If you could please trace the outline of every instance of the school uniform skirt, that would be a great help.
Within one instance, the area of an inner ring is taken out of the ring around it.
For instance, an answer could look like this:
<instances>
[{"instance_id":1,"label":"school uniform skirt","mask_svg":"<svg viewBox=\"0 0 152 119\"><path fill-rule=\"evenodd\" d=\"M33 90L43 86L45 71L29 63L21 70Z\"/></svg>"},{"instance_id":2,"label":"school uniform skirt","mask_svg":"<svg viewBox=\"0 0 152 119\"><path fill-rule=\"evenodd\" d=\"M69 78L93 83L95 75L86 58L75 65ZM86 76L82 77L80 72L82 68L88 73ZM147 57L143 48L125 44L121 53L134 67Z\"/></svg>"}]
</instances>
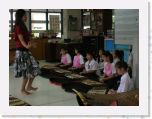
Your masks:
<instances>
[{"instance_id":1,"label":"school uniform skirt","mask_svg":"<svg viewBox=\"0 0 152 119\"><path fill-rule=\"evenodd\" d=\"M39 65L38 63L32 55L30 51L26 50L16 50L16 54L15 59L14 69L15 77L17 78L22 77L26 79L29 78L27 79L33 78L40 74L40 70Z\"/></svg>"}]
</instances>

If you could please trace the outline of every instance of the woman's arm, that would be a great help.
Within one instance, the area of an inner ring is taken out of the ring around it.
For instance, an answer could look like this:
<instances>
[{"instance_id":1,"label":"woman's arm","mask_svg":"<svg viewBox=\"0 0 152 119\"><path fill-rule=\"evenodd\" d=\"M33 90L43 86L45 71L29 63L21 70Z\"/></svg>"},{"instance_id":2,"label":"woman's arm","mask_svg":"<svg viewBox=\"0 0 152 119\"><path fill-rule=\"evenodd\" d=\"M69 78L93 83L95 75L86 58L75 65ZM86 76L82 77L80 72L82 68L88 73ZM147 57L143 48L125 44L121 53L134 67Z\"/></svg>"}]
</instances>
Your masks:
<instances>
[{"instance_id":1,"label":"woman's arm","mask_svg":"<svg viewBox=\"0 0 152 119\"><path fill-rule=\"evenodd\" d=\"M19 34L18 37L21 43L24 47L28 49L31 48L31 44L30 41L27 45L26 42L24 40L23 35Z\"/></svg>"}]
</instances>

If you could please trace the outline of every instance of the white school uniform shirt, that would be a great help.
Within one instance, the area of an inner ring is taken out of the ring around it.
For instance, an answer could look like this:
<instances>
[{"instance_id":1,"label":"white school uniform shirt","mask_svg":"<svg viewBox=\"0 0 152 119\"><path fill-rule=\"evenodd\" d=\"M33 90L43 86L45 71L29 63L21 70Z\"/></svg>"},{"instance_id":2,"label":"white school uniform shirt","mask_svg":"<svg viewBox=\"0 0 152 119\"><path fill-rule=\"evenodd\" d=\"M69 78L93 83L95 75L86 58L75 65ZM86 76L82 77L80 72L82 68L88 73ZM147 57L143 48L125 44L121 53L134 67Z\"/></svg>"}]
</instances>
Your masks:
<instances>
[{"instance_id":1,"label":"white school uniform shirt","mask_svg":"<svg viewBox=\"0 0 152 119\"><path fill-rule=\"evenodd\" d=\"M128 63L128 66L132 68L133 66L133 55L132 51L129 55L127 65Z\"/></svg>"},{"instance_id":2,"label":"white school uniform shirt","mask_svg":"<svg viewBox=\"0 0 152 119\"><path fill-rule=\"evenodd\" d=\"M70 54L67 53L66 55L67 59L67 63L72 63L72 60Z\"/></svg>"},{"instance_id":3,"label":"white school uniform shirt","mask_svg":"<svg viewBox=\"0 0 152 119\"><path fill-rule=\"evenodd\" d=\"M104 69L104 60L103 62L100 58L100 62L98 64L98 68L96 72L97 75L100 76L101 76L101 70Z\"/></svg>"},{"instance_id":4,"label":"white school uniform shirt","mask_svg":"<svg viewBox=\"0 0 152 119\"><path fill-rule=\"evenodd\" d=\"M68 64L73 62L72 61L70 54L66 53L66 55L65 56ZM64 62L64 58L62 56L61 58L61 62Z\"/></svg>"},{"instance_id":5,"label":"white school uniform shirt","mask_svg":"<svg viewBox=\"0 0 152 119\"><path fill-rule=\"evenodd\" d=\"M116 63L120 61L117 57L116 60L115 58L112 64L112 74L116 74L116 68L115 67Z\"/></svg>"},{"instance_id":6,"label":"white school uniform shirt","mask_svg":"<svg viewBox=\"0 0 152 119\"><path fill-rule=\"evenodd\" d=\"M80 63L81 65L84 64L84 58L80 53Z\"/></svg>"},{"instance_id":7,"label":"white school uniform shirt","mask_svg":"<svg viewBox=\"0 0 152 119\"><path fill-rule=\"evenodd\" d=\"M100 61L98 65L98 69L103 69L104 67L104 63L101 58Z\"/></svg>"},{"instance_id":8,"label":"white school uniform shirt","mask_svg":"<svg viewBox=\"0 0 152 119\"><path fill-rule=\"evenodd\" d=\"M88 60L85 64L85 69L86 71L97 70L98 68L98 63L93 59L89 62Z\"/></svg>"},{"instance_id":9,"label":"white school uniform shirt","mask_svg":"<svg viewBox=\"0 0 152 119\"><path fill-rule=\"evenodd\" d=\"M134 85L133 81L130 77L127 71L126 73L121 76L120 84L117 90L117 93L127 92L133 90L134 89Z\"/></svg>"}]
</instances>

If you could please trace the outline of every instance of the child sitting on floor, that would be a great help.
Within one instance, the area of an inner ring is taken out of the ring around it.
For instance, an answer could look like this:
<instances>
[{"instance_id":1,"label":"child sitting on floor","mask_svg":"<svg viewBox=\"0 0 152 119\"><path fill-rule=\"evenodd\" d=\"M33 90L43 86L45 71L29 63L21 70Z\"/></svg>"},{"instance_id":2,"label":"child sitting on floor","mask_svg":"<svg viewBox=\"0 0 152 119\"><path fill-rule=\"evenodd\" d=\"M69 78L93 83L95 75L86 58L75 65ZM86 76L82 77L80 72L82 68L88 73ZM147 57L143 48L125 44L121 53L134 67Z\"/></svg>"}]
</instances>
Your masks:
<instances>
[{"instance_id":1,"label":"child sitting on floor","mask_svg":"<svg viewBox=\"0 0 152 119\"><path fill-rule=\"evenodd\" d=\"M118 61L120 62L117 62L115 66L116 66L116 70L118 75L121 75L120 83L118 88L117 91L112 90L111 89L109 93L119 93L126 92L130 91L134 89L134 85L133 81L130 77L127 71L128 66L126 62L122 61Z\"/></svg>"},{"instance_id":2,"label":"child sitting on floor","mask_svg":"<svg viewBox=\"0 0 152 119\"><path fill-rule=\"evenodd\" d=\"M123 57L121 52L123 51L115 50L112 55L113 55L113 58L112 69L113 67L112 72L114 74L116 74L116 70L115 66L117 62L122 61L123 61Z\"/></svg>"},{"instance_id":3,"label":"child sitting on floor","mask_svg":"<svg viewBox=\"0 0 152 119\"><path fill-rule=\"evenodd\" d=\"M102 79L101 80L102 82L103 80L105 84L106 83L109 89L113 89L117 90L118 86L119 86L120 76L117 75L115 65L116 63L123 60L123 58L122 54L119 50L115 50L113 53L113 57L112 68L112 75L110 76L105 77ZM111 55L110 56L111 58Z\"/></svg>"},{"instance_id":4,"label":"child sitting on floor","mask_svg":"<svg viewBox=\"0 0 152 119\"><path fill-rule=\"evenodd\" d=\"M62 48L60 52L61 56L61 61L57 66L61 67L62 68L70 67L72 64L72 60L70 54L67 52L68 51Z\"/></svg>"},{"instance_id":5,"label":"child sitting on floor","mask_svg":"<svg viewBox=\"0 0 152 119\"><path fill-rule=\"evenodd\" d=\"M104 78L112 76L112 63L113 59L111 53L107 51L103 53L104 67L104 71L103 69L104 76L103 74Z\"/></svg>"},{"instance_id":6,"label":"child sitting on floor","mask_svg":"<svg viewBox=\"0 0 152 119\"><path fill-rule=\"evenodd\" d=\"M103 55L104 52L101 48L99 51L99 58L97 59L98 65L98 69L96 73L98 76L101 76L103 73L104 66Z\"/></svg>"},{"instance_id":7,"label":"child sitting on floor","mask_svg":"<svg viewBox=\"0 0 152 119\"><path fill-rule=\"evenodd\" d=\"M88 60L85 64L85 69L83 70L84 71L79 73L82 75L83 75L87 76L92 79L97 79L96 71L98 67L98 63L94 60L93 55L91 52L88 52L86 56L87 60Z\"/></svg>"},{"instance_id":8,"label":"child sitting on floor","mask_svg":"<svg viewBox=\"0 0 152 119\"><path fill-rule=\"evenodd\" d=\"M75 48L75 52L76 56L75 54L73 61L73 65L70 69L69 67L69 70L79 70L83 68L84 66L84 59L80 52L80 50L76 49Z\"/></svg>"}]
</instances>

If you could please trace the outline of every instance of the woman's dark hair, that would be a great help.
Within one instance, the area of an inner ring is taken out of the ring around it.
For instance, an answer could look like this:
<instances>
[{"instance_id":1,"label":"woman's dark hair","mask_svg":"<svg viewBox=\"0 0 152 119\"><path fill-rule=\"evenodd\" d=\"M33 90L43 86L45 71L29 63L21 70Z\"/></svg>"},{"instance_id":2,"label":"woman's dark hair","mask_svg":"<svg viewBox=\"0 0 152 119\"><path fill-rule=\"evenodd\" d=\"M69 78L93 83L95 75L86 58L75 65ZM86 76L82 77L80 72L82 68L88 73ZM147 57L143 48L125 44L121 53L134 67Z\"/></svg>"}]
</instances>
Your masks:
<instances>
[{"instance_id":1,"label":"woman's dark hair","mask_svg":"<svg viewBox=\"0 0 152 119\"><path fill-rule=\"evenodd\" d=\"M124 68L127 72L128 67L127 63L123 61L120 61L116 63L115 67L119 69Z\"/></svg>"},{"instance_id":2,"label":"woman's dark hair","mask_svg":"<svg viewBox=\"0 0 152 119\"><path fill-rule=\"evenodd\" d=\"M104 51L106 52L103 52L103 54L105 57L109 57L110 61L111 64L113 62L113 58L112 54L108 51Z\"/></svg>"},{"instance_id":3,"label":"woman's dark hair","mask_svg":"<svg viewBox=\"0 0 152 119\"><path fill-rule=\"evenodd\" d=\"M26 11L22 9L18 9L16 12L15 17L15 26L19 26L23 31L27 32L28 31L26 26L23 20L22 19L23 16L26 15Z\"/></svg>"}]
</instances>

